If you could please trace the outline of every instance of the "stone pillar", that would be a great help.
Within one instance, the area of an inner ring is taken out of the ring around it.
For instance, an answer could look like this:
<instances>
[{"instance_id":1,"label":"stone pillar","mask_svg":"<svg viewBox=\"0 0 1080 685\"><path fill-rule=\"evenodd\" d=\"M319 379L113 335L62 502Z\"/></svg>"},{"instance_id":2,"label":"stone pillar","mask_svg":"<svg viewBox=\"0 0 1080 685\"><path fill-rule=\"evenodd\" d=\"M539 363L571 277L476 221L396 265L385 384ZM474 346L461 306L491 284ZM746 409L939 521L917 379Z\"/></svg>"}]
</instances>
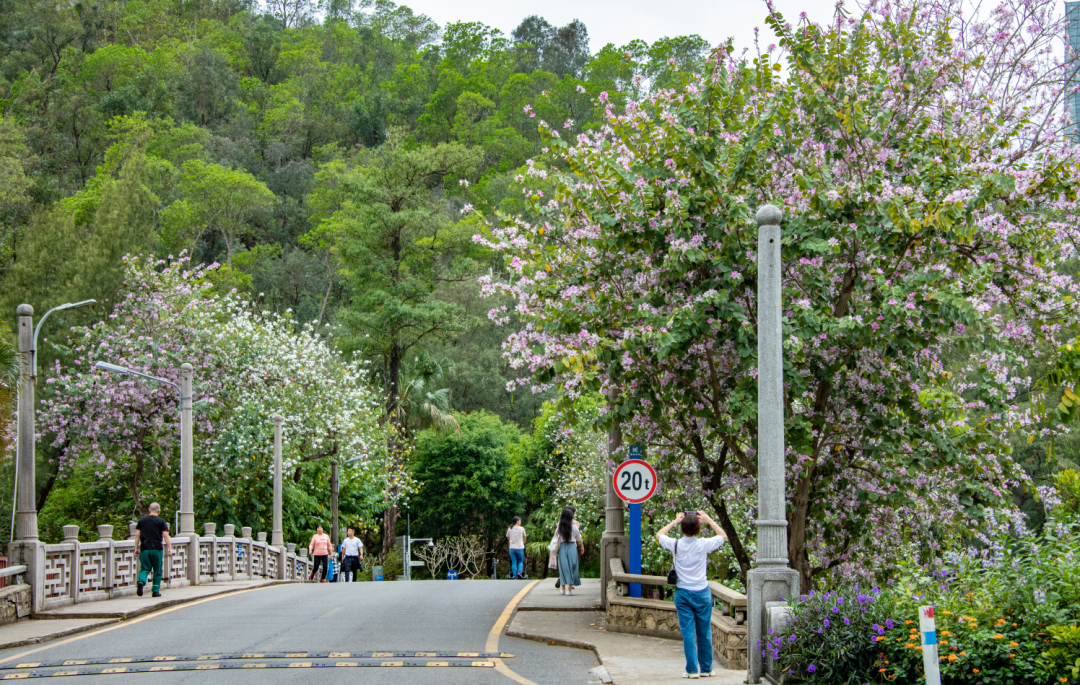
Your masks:
<instances>
[{"instance_id":1,"label":"stone pillar","mask_svg":"<svg viewBox=\"0 0 1080 685\"><path fill-rule=\"evenodd\" d=\"M193 368L191 364L185 363L181 365L181 485L179 535L195 535L195 520L193 506L193 428L192 422L193 386L192 382Z\"/></svg>"},{"instance_id":2,"label":"stone pillar","mask_svg":"<svg viewBox=\"0 0 1080 685\"><path fill-rule=\"evenodd\" d=\"M192 415L193 405L193 366L185 362L181 367L181 471L179 525L178 536L187 536L186 576L189 583L193 585L199 584L199 537L195 528L195 519L193 507L193 419Z\"/></svg>"},{"instance_id":3,"label":"stone pillar","mask_svg":"<svg viewBox=\"0 0 1080 685\"><path fill-rule=\"evenodd\" d=\"M799 573L788 567L784 441L783 388L781 245L781 211L775 206L765 205L757 212L758 234L757 268L758 274L757 309L758 333L758 506L756 567L748 572L748 683L759 683L767 671L758 642L767 632L769 611L799 592Z\"/></svg>"},{"instance_id":4,"label":"stone pillar","mask_svg":"<svg viewBox=\"0 0 1080 685\"><path fill-rule=\"evenodd\" d=\"M20 368L17 397L17 463L18 467L16 524L15 540L20 541L37 541L38 536L36 504L35 441L35 388L32 376L33 360L33 327L32 323L33 307L27 303L17 307Z\"/></svg>"},{"instance_id":5,"label":"stone pillar","mask_svg":"<svg viewBox=\"0 0 1080 685\"><path fill-rule=\"evenodd\" d=\"M283 416L277 414L272 417L274 424L274 475L273 498L273 524L270 545L280 549L284 548L282 516L282 430Z\"/></svg>"},{"instance_id":6,"label":"stone pillar","mask_svg":"<svg viewBox=\"0 0 1080 685\"><path fill-rule=\"evenodd\" d=\"M607 606L607 591L610 580L610 559L621 558L624 568L628 568L629 556L628 538L625 533L624 512L625 505L615 492L613 481L614 468L609 465L606 469L605 528L601 541L601 602L606 612ZM616 423L609 430L608 458L609 462L618 460L622 444L621 428Z\"/></svg>"},{"instance_id":7,"label":"stone pillar","mask_svg":"<svg viewBox=\"0 0 1080 685\"><path fill-rule=\"evenodd\" d=\"M32 586L31 599L31 611L35 613L43 611L44 595L45 546L38 538L36 503L35 420L35 390L33 372L33 309L28 303L17 306L19 350L19 376L17 392L16 491L16 507L14 540L8 547L9 565L25 564L28 568L24 579Z\"/></svg>"}]
</instances>

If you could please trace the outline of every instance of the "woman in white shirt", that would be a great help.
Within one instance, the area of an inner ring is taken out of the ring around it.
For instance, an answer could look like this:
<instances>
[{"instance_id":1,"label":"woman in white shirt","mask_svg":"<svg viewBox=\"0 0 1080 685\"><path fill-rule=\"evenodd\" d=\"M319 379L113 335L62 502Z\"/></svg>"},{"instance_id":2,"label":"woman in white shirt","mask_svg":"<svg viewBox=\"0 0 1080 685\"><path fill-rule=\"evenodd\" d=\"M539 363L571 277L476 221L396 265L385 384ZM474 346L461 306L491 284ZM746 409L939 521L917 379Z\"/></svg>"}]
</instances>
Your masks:
<instances>
[{"instance_id":1,"label":"woman in white shirt","mask_svg":"<svg viewBox=\"0 0 1080 685\"><path fill-rule=\"evenodd\" d=\"M675 566L677 581L674 602L676 608L683 640L686 663L686 671L682 677L694 679L716 675L712 669L713 652L711 630L711 617L713 602L706 575L707 555L721 547L726 539L725 533L704 511L688 514L680 512L674 521L663 528L656 535L659 544L666 549L675 553ZM699 535L702 520L716 532L716 537L702 539ZM668 531L678 523L683 537L677 541L667 536Z\"/></svg>"},{"instance_id":2,"label":"woman in white shirt","mask_svg":"<svg viewBox=\"0 0 1080 685\"><path fill-rule=\"evenodd\" d=\"M564 595L572 595L573 586L581 585L579 573L579 555L584 553L583 541L578 527L573 524L574 518L574 510L570 507L565 507L562 513L555 535L552 540L552 545L557 545L558 567L560 586Z\"/></svg>"},{"instance_id":3,"label":"woman in white shirt","mask_svg":"<svg viewBox=\"0 0 1080 685\"><path fill-rule=\"evenodd\" d=\"M524 579L525 546L526 542L526 531L521 525L521 518L515 516L510 527L507 532L507 537L509 541L509 552L511 563L511 577L514 579Z\"/></svg>"}]
</instances>

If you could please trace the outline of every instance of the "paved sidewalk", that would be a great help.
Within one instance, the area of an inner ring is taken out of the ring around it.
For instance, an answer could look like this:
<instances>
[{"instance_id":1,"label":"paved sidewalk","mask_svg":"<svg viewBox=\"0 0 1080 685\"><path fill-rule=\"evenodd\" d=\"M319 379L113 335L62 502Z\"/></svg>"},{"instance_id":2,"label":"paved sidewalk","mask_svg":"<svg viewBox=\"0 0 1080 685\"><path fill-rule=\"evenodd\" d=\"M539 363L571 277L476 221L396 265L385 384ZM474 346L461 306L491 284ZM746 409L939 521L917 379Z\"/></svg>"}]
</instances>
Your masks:
<instances>
[{"instance_id":1,"label":"paved sidewalk","mask_svg":"<svg viewBox=\"0 0 1080 685\"><path fill-rule=\"evenodd\" d=\"M107 600L70 605L36 614L30 619L11 624L0 626L0 649L4 649L34 644L97 628L175 605L182 604L210 597L278 583L290 583L296 581L270 581L258 580L188 586L174 589L164 588L161 598L152 598L148 587L143 597L131 596Z\"/></svg>"},{"instance_id":2,"label":"paved sidewalk","mask_svg":"<svg viewBox=\"0 0 1080 685\"><path fill-rule=\"evenodd\" d=\"M575 588L571 596L562 595L560 589L555 588L556 577L542 579L518 605L518 611L594 611L600 606L600 579L581 578L582 586Z\"/></svg>"},{"instance_id":3,"label":"paved sidewalk","mask_svg":"<svg viewBox=\"0 0 1080 685\"><path fill-rule=\"evenodd\" d=\"M561 611L544 608L537 610L521 610L527 602L543 605L547 600L531 598L539 589L543 595L548 593L538 585L523 601L506 631L507 636L528 639L555 645L589 649L596 654L602 665L597 674L603 682L615 685L646 685L681 682L685 666L685 660L681 641L609 632L605 630L604 614L600 611L577 608ZM747 672L726 670L716 668L717 677L700 681L712 685L740 685L746 681ZM597 582L592 598L595 604L599 594L599 586Z\"/></svg>"}]
</instances>

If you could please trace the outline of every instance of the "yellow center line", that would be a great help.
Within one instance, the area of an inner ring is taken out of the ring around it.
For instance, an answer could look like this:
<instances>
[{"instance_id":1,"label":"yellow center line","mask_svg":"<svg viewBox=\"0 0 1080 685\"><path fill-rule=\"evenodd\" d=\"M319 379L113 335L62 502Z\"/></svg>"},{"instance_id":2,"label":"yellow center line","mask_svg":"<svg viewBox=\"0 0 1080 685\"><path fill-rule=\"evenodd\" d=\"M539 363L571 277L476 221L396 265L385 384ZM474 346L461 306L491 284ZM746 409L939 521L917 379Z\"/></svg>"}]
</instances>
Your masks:
<instances>
[{"instance_id":1,"label":"yellow center line","mask_svg":"<svg viewBox=\"0 0 1080 685\"><path fill-rule=\"evenodd\" d=\"M277 587L281 585L267 585L264 586L220 594L183 604L177 605L127 621L119 623L94 631L80 634L58 642L51 642L39 647L0 659L0 663L16 660L35 653L67 644L76 641L135 624L178 610L227 597L233 597L245 593Z\"/></svg>"},{"instance_id":2,"label":"yellow center line","mask_svg":"<svg viewBox=\"0 0 1080 685\"><path fill-rule=\"evenodd\" d=\"M485 650L490 653L496 653L500 651L498 647L499 639L505 626L517 605L540 580L533 581L519 592L506 606L489 633ZM495 669L502 674L521 685L537 685L537 684L517 674L508 667L501 658L493 658Z\"/></svg>"}]
</instances>

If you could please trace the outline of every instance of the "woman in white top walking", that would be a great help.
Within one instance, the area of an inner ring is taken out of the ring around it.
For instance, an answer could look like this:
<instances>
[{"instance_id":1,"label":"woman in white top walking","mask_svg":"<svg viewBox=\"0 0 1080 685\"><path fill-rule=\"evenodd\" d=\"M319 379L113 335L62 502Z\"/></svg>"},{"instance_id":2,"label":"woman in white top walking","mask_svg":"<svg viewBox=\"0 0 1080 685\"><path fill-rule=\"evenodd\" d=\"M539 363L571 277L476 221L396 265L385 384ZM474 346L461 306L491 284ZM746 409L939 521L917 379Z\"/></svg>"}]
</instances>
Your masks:
<instances>
[{"instance_id":1,"label":"woman in white top walking","mask_svg":"<svg viewBox=\"0 0 1080 685\"><path fill-rule=\"evenodd\" d=\"M507 532L507 537L509 541L509 551L511 563L511 576L515 579L525 579L524 569L526 537L526 531L521 525L521 518L515 516L510 527Z\"/></svg>"},{"instance_id":2,"label":"woman in white top walking","mask_svg":"<svg viewBox=\"0 0 1080 685\"><path fill-rule=\"evenodd\" d=\"M704 511L685 513L680 512L674 521L663 528L656 535L659 544L675 554L675 568L677 580L674 602L676 608L683 640L686 663L686 671L682 677L694 679L714 676L712 665L713 654L711 628L712 597L706 575L707 555L721 547L726 539L725 533ZM699 537L701 521L708 524L716 533L716 537L704 538ZM667 536L668 531L678 523L683 537L677 541Z\"/></svg>"}]
</instances>

